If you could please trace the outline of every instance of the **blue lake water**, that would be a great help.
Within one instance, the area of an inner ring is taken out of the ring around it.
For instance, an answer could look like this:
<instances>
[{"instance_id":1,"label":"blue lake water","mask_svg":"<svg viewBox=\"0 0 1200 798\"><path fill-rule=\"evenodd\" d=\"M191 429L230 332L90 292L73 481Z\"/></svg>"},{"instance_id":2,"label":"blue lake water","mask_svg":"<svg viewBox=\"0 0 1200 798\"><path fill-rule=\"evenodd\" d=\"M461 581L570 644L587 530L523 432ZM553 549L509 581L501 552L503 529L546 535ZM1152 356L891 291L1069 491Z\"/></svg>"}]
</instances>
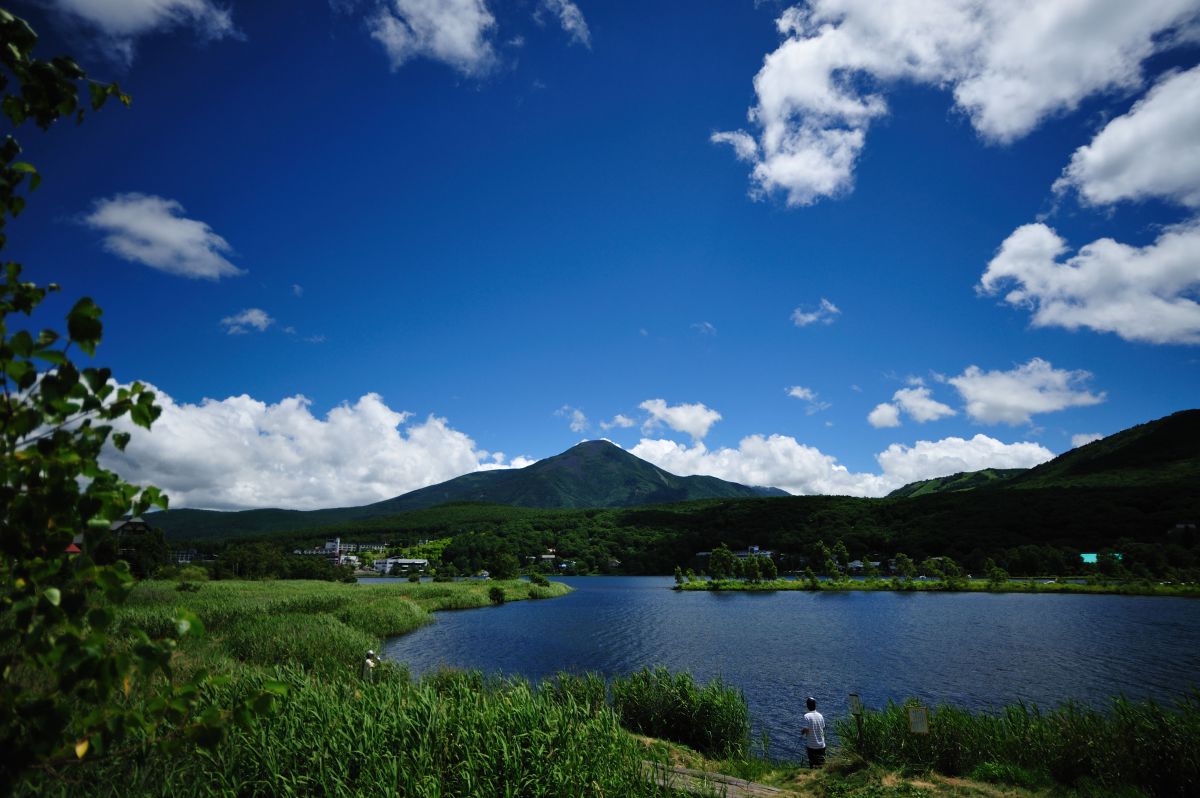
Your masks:
<instances>
[{"instance_id":1,"label":"blue lake water","mask_svg":"<svg viewBox=\"0 0 1200 798\"><path fill-rule=\"evenodd\" d=\"M656 664L691 672L702 682L718 676L745 691L756 734L768 731L772 757L800 759L799 723L805 696L816 695L828 722L847 713L847 693L859 692L868 708L912 696L930 704L946 702L978 710L1018 700L1050 706L1069 698L1100 706L1113 694L1168 699L1200 684L1200 601L1174 598L1013 594L908 594L885 592L676 593L669 577L582 577L561 579L576 589L569 596L543 601L523 601L485 609L438 613L436 622L413 633L386 641L383 656L406 663L415 675L444 665L542 679L563 671L618 675Z\"/></svg>"}]
</instances>

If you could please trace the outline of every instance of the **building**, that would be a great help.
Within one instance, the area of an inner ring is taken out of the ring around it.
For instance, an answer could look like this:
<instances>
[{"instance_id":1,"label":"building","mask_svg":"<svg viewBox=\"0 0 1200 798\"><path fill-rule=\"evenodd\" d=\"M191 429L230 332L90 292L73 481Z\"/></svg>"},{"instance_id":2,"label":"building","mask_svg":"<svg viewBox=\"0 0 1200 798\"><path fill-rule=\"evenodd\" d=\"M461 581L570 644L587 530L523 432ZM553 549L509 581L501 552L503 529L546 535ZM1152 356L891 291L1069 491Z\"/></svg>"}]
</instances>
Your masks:
<instances>
[{"instance_id":1,"label":"building","mask_svg":"<svg viewBox=\"0 0 1200 798\"><path fill-rule=\"evenodd\" d=\"M428 568L429 562L427 559L392 557L375 560L373 568L383 574L390 574L395 570L405 573L424 571Z\"/></svg>"}]
</instances>

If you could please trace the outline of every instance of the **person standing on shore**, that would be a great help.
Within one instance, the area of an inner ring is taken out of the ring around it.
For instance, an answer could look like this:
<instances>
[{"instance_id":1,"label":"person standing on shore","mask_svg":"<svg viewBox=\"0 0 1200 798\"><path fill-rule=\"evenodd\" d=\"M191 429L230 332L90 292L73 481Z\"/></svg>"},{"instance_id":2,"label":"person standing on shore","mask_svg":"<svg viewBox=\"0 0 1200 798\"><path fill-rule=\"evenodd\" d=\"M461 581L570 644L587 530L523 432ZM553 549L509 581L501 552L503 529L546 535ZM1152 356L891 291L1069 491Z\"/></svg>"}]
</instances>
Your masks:
<instances>
[{"instance_id":1,"label":"person standing on shore","mask_svg":"<svg viewBox=\"0 0 1200 798\"><path fill-rule=\"evenodd\" d=\"M825 730L825 723L822 714L816 710L816 699L810 696L805 700L808 711L804 716L804 721L801 735L804 737L810 768L819 768L823 766L825 758L826 746L824 734Z\"/></svg>"}]
</instances>

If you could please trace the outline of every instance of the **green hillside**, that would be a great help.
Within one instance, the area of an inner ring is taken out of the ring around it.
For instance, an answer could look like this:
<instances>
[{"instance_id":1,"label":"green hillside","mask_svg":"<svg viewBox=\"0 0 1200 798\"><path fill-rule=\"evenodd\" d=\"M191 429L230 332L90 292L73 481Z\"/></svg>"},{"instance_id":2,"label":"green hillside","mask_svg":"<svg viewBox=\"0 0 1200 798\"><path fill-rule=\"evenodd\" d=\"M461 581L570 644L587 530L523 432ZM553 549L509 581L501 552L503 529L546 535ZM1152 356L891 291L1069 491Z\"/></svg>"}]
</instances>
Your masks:
<instances>
[{"instance_id":1,"label":"green hillside","mask_svg":"<svg viewBox=\"0 0 1200 798\"><path fill-rule=\"evenodd\" d=\"M367 507L299 513L274 510L228 513L176 510L160 517L171 538L193 540L218 551L228 541L253 541L277 551L317 543L329 537L404 546L423 539L453 538L443 557L463 570L480 568L503 552L525 562L551 547L583 572L667 573L722 542L736 549L754 544L783 554L782 567L797 567L819 542L844 541L853 558L887 557L901 551L916 559L949 555L977 573L989 557L1014 574L1078 572L1080 552L1119 551L1131 572L1158 576L1200 569L1200 536L1193 525L1200 522L1200 443L1196 438L1198 411L1189 411L1145 424L1073 451L1033 470L976 472L906 486L910 493L879 499L820 496L760 496L756 490L708 478L676 478L608 444L586 444L519 472L500 472L489 491L472 493L482 473ZM653 504L692 489L742 494ZM637 506L584 507L584 503L647 501ZM468 500L409 509L465 494ZM551 500L575 506L539 507L529 505ZM530 471L536 480L513 479Z\"/></svg>"},{"instance_id":2,"label":"green hillside","mask_svg":"<svg viewBox=\"0 0 1200 798\"><path fill-rule=\"evenodd\" d=\"M1092 487L1155 485L1175 483L1190 484L1193 491L1200 490L1200 410L1192 409L1178 412L1167 417L1136 426L1070 451L1009 481L1005 488Z\"/></svg>"},{"instance_id":3,"label":"green hillside","mask_svg":"<svg viewBox=\"0 0 1200 798\"><path fill-rule=\"evenodd\" d=\"M1018 475L1025 473L1027 469L984 469L971 472L961 472L947 476L910 483L889 493L887 498L900 498L921 496L936 493L956 492L997 485L1005 482Z\"/></svg>"},{"instance_id":4,"label":"green hillside","mask_svg":"<svg viewBox=\"0 0 1200 798\"><path fill-rule=\"evenodd\" d=\"M589 441L522 469L473 473L367 506L304 511L270 509L230 512L180 509L155 516L154 523L170 537L191 539L245 537L290 530L352 524L449 503L473 502L533 508L614 508L718 498L740 498L788 495L779 489L750 487L708 476L677 477L606 441Z\"/></svg>"}]
</instances>

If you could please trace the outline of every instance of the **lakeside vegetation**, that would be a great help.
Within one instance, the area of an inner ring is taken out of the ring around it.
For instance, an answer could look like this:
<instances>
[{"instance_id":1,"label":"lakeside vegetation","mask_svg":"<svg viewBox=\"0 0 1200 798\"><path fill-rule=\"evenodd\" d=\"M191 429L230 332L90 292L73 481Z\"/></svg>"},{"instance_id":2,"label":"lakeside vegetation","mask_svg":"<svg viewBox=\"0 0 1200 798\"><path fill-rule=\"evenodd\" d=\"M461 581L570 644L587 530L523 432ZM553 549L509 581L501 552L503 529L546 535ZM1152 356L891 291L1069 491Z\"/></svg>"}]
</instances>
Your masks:
<instances>
[{"instance_id":1,"label":"lakeside vegetation","mask_svg":"<svg viewBox=\"0 0 1200 798\"><path fill-rule=\"evenodd\" d=\"M1152 701L1136 702L1116 697L1105 712L1071 703L1047 710L1021 704L1008 705L996 713L973 713L950 706L940 706L928 711L928 734L914 734L909 732L908 707L919 706L913 699L903 704L889 703L883 710L863 712L860 731L853 718L838 719L834 724L845 746L862 758L885 766L932 769L944 774L1032 787L1073 786L1086 793L1103 795L1147 793L1158 796L1185 796L1200 793L1200 691L1194 690L1169 707Z\"/></svg>"},{"instance_id":2,"label":"lakeside vegetation","mask_svg":"<svg viewBox=\"0 0 1200 798\"><path fill-rule=\"evenodd\" d=\"M431 621L431 611L490 606L496 589L506 601L564 595L570 588L553 582L544 587L523 580L366 584L294 581L225 582L140 582L116 611L112 638L119 645L137 644L136 628L158 633L185 610L206 630L182 640L170 663L176 676L209 674L196 714L232 707L266 691L278 696L269 710L248 724L230 724L212 748L186 744L165 748L136 737L106 755L35 770L17 785L16 795L421 795L671 795L646 779L643 760L691 765L779 786L796 795L915 798L951 794L963 788L927 771L1002 783L1006 795L1032 795L1048 786L1080 788L1083 795L1106 794L1092 787L1119 784L1169 796L1172 780L1192 778L1184 768L1145 782L1135 769L1104 770L1100 781L1071 781L1066 770L1031 771L1019 744L971 731L970 758L946 759L958 734L950 725L994 722L942 707L932 712L930 741L910 742L896 725L895 708L868 715L861 751L843 726L837 728L847 749L820 775L762 757L767 743L752 744L746 702L738 689L719 682L698 685L690 676L651 668L608 681L595 674L563 675L538 685L471 672L437 671L415 681L403 666L385 661L368 681L361 678L362 655L385 635L404 633ZM1199 704L1193 701L1173 710L1125 702L1115 723L1135 718L1141 746L1200 746ZM1091 712L1070 707L1043 714L1030 710L1028 743L1043 745L1069 719L1073 745L1107 745L1113 729ZM153 696L135 691L120 699L133 709ZM985 783L969 794L990 796Z\"/></svg>"},{"instance_id":3,"label":"lakeside vegetation","mask_svg":"<svg viewBox=\"0 0 1200 798\"><path fill-rule=\"evenodd\" d=\"M859 579L782 579L751 581L734 579L695 579L675 585L674 589L684 591L734 591L751 592L802 591L823 592L856 591L943 592L1037 593L1042 594L1085 594L1200 598L1200 583L1165 584L1143 581L1116 581L1081 583L1035 580L1006 580L999 582L980 579L966 579L957 581L892 578Z\"/></svg>"}]
</instances>

